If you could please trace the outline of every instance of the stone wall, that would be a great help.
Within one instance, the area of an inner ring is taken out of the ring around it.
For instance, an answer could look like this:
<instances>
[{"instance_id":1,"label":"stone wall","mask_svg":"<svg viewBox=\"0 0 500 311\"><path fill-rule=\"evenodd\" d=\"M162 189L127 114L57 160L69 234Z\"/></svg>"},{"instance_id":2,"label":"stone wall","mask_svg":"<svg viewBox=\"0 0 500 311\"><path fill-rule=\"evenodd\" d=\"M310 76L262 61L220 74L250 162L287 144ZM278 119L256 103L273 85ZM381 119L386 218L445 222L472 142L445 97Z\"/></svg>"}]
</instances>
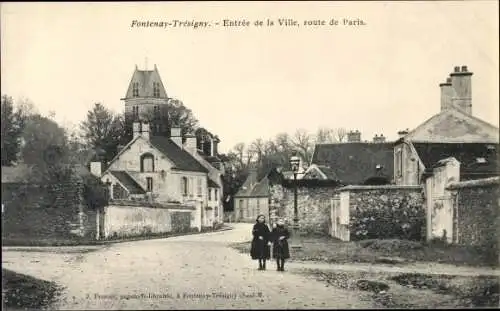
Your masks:
<instances>
[{"instance_id":1,"label":"stone wall","mask_svg":"<svg viewBox=\"0 0 500 311\"><path fill-rule=\"evenodd\" d=\"M419 186L406 186L385 185L381 186L348 186L338 190L342 193L349 192L349 214L350 240L369 239L384 239L395 238L417 240L422 240L425 236L425 215L423 189Z\"/></svg>"},{"instance_id":2,"label":"stone wall","mask_svg":"<svg viewBox=\"0 0 500 311\"><path fill-rule=\"evenodd\" d=\"M499 197L500 193L500 177L493 177L484 179L453 183L449 185L447 189L453 192L455 197L454 203L456 214L455 218L456 238L456 243L464 245L479 246L486 250L491 251L494 256L498 256L498 248L500 221L499 217L500 201Z\"/></svg>"},{"instance_id":3,"label":"stone wall","mask_svg":"<svg viewBox=\"0 0 500 311\"><path fill-rule=\"evenodd\" d=\"M12 183L2 184L2 204L4 204L4 211L2 215L2 234L4 238L27 239L38 239L79 238L83 237L94 238L96 234L96 212L86 206L83 197L83 184L75 181L63 184L40 185L28 184L16 184Z\"/></svg>"},{"instance_id":4,"label":"stone wall","mask_svg":"<svg viewBox=\"0 0 500 311\"><path fill-rule=\"evenodd\" d=\"M164 204L154 203L148 204L144 202L126 201L111 201L109 205L104 208L104 238L117 238L131 236L141 236L151 234L158 234L172 232L186 232L195 229L199 229L194 220L196 208L191 206L186 206L178 204Z\"/></svg>"},{"instance_id":5,"label":"stone wall","mask_svg":"<svg viewBox=\"0 0 500 311\"><path fill-rule=\"evenodd\" d=\"M300 232L307 234L317 234L328 235L330 231L331 200L334 196L335 192L335 188L325 187L312 188L308 187L301 187L297 189L297 202ZM279 199L280 194L282 196L278 210L278 217L285 217L287 224L293 224L294 212L294 192L293 188L278 187L275 191L274 199Z\"/></svg>"}]
</instances>

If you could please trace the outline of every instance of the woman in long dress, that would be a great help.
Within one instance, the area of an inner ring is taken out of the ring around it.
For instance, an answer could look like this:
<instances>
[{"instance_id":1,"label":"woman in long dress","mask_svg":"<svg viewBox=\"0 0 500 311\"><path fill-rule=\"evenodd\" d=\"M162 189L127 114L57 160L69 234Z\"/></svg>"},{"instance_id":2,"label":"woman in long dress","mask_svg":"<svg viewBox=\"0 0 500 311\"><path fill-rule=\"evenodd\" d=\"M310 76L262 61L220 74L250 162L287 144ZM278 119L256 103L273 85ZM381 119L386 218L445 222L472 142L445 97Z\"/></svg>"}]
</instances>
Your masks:
<instances>
[{"instance_id":1,"label":"woman in long dress","mask_svg":"<svg viewBox=\"0 0 500 311\"><path fill-rule=\"evenodd\" d=\"M277 222L277 226L273 229L272 233L273 249L273 258L276 259L277 265L277 271L284 271L284 265L286 259L290 258L288 239L290 236L288 229L284 225L283 219L279 219Z\"/></svg>"},{"instance_id":2,"label":"woman in long dress","mask_svg":"<svg viewBox=\"0 0 500 311\"><path fill-rule=\"evenodd\" d=\"M269 228L265 222L265 215L259 215L256 220L256 222L252 229L253 239L251 245L251 258L259 260L259 270L266 270L266 260L270 259L270 232Z\"/></svg>"}]
</instances>

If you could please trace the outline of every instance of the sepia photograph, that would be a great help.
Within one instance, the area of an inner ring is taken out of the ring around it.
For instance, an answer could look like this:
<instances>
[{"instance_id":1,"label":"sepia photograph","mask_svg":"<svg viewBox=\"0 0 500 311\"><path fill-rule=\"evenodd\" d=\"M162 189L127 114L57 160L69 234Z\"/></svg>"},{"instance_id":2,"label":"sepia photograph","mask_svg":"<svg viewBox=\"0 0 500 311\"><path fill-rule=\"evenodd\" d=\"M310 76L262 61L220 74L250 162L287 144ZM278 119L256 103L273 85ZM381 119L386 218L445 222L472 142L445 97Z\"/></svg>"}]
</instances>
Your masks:
<instances>
[{"instance_id":1,"label":"sepia photograph","mask_svg":"<svg viewBox=\"0 0 500 311\"><path fill-rule=\"evenodd\" d=\"M30 310L355 309L500 308L499 1L292 1L0 2L1 126L2 309L10 311Z\"/></svg>"}]
</instances>

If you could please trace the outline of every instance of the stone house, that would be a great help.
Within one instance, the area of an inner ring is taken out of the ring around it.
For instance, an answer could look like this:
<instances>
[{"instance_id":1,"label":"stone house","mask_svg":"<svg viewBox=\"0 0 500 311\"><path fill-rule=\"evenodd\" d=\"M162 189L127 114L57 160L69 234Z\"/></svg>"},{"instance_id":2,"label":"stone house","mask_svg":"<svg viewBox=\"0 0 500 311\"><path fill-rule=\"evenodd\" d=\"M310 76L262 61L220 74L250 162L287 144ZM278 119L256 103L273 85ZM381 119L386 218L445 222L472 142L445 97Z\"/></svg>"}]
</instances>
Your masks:
<instances>
[{"instance_id":1,"label":"stone house","mask_svg":"<svg viewBox=\"0 0 500 311\"><path fill-rule=\"evenodd\" d=\"M441 93L441 111L424 122L410 132L400 131L401 138L396 141L394 148L394 182L399 185L421 185L423 175L432 172L432 166L442 159L450 157L454 157L462 163L462 172L467 179L486 177L496 172L496 161L499 144L499 129L492 125L472 115L472 100L471 77L473 73L468 71L467 66L456 67L444 83L440 83Z\"/></svg>"},{"instance_id":2,"label":"stone house","mask_svg":"<svg viewBox=\"0 0 500 311\"><path fill-rule=\"evenodd\" d=\"M261 214L265 215L268 219L270 214L269 204L270 194L269 189L270 185L268 176L266 175L259 180L257 169L253 168L252 167L247 178L239 190L234 196L235 208L234 206L235 221L242 222L254 222L257 216Z\"/></svg>"},{"instance_id":3,"label":"stone house","mask_svg":"<svg viewBox=\"0 0 500 311\"><path fill-rule=\"evenodd\" d=\"M182 145L182 140L180 128L171 128L172 137L150 136L150 126L146 123L135 122L133 125L134 129L134 137L110 162L106 170L100 174L100 162L93 162L93 173L100 177L102 181L109 184L111 200L137 200L144 199L157 202L186 204L197 202L202 204L202 226L212 226L214 221L220 221L221 212L220 195L220 185L209 176L210 171L195 156L195 136L187 138L186 143Z\"/></svg>"},{"instance_id":4,"label":"stone house","mask_svg":"<svg viewBox=\"0 0 500 311\"><path fill-rule=\"evenodd\" d=\"M218 155L218 145L220 139L205 129L199 128L193 133L171 123L168 105L170 101L156 65L153 70L139 70L136 66L124 98L126 122L132 127L132 140L125 146L121 146L116 156L108 163L93 162L92 172L110 185L111 199L144 200L162 203L201 204L202 226L211 226L215 223L223 223L223 206L222 202L224 166Z\"/></svg>"}]
</instances>

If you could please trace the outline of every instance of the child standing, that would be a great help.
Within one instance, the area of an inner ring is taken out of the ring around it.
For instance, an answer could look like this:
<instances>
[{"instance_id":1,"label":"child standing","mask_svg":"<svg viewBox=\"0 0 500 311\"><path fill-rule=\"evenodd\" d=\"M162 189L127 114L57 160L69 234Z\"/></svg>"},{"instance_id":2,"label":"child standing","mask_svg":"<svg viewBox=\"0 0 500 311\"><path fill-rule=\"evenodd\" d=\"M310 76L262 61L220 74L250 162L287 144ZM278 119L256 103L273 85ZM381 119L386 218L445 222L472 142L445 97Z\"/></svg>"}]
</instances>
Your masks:
<instances>
[{"instance_id":1,"label":"child standing","mask_svg":"<svg viewBox=\"0 0 500 311\"><path fill-rule=\"evenodd\" d=\"M283 219L279 219L275 228L274 227L272 232L273 248L273 258L276 259L277 265L277 271L284 271L284 265L286 259L290 258L289 248L288 241L287 241L290 235L288 229L284 225Z\"/></svg>"}]
</instances>

